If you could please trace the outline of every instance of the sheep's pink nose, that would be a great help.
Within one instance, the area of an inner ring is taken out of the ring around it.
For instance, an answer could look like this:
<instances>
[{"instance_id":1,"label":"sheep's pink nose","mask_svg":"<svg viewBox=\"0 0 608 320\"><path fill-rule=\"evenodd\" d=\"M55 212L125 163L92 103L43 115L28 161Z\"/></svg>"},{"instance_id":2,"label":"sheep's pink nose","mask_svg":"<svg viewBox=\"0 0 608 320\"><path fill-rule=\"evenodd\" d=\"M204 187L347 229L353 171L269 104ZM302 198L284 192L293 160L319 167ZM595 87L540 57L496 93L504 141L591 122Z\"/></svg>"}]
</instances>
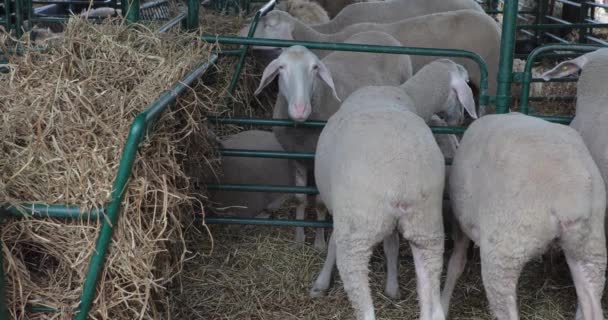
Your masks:
<instances>
[{"instance_id":1,"label":"sheep's pink nose","mask_svg":"<svg viewBox=\"0 0 608 320\"><path fill-rule=\"evenodd\" d=\"M310 107L305 103L293 103L290 109L290 116L294 121L301 122L305 121L309 114Z\"/></svg>"}]
</instances>

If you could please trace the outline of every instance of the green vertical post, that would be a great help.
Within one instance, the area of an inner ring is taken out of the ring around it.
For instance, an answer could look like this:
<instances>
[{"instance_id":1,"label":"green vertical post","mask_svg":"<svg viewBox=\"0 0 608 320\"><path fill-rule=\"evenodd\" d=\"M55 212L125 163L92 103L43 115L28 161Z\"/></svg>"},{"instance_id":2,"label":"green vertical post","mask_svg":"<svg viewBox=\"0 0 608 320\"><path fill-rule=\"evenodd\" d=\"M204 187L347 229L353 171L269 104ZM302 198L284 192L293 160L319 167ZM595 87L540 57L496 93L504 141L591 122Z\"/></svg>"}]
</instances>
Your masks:
<instances>
[{"instance_id":1,"label":"green vertical post","mask_svg":"<svg viewBox=\"0 0 608 320\"><path fill-rule=\"evenodd\" d=\"M15 30L17 38L20 38L23 34L23 19L22 0L15 0Z\"/></svg>"},{"instance_id":2,"label":"green vertical post","mask_svg":"<svg viewBox=\"0 0 608 320\"><path fill-rule=\"evenodd\" d=\"M187 0L187 8L188 12L185 22L185 27L187 31L193 31L199 28L199 15L200 1L196 0Z\"/></svg>"},{"instance_id":3,"label":"green vertical post","mask_svg":"<svg viewBox=\"0 0 608 320\"><path fill-rule=\"evenodd\" d=\"M139 21L140 19L140 4L139 0L121 0L124 2L128 5L126 16L126 19L128 23L135 23ZM123 13L125 12L124 10Z\"/></svg>"},{"instance_id":4,"label":"green vertical post","mask_svg":"<svg viewBox=\"0 0 608 320\"><path fill-rule=\"evenodd\" d=\"M589 8L589 7L586 1L581 1L580 4L580 8L579 15L577 23L581 23L582 24L586 22L587 15ZM582 25L579 29L579 43L585 43L587 38L588 32L588 28L583 26Z\"/></svg>"},{"instance_id":5,"label":"green vertical post","mask_svg":"<svg viewBox=\"0 0 608 320\"><path fill-rule=\"evenodd\" d=\"M510 97L514 51L516 26L516 22L518 10L518 1L512 0L505 0L503 19L502 33L500 53L499 70L497 80L496 113L508 113L511 99Z\"/></svg>"},{"instance_id":6,"label":"green vertical post","mask_svg":"<svg viewBox=\"0 0 608 320\"><path fill-rule=\"evenodd\" d=\"M95 250L91 259L88 272L84 283L79 310L75 318L77 320L86 320L94 299L96 291L96 285L101 271L103 267L105 258L113 233L113 228L116 224L129 177L135 160L138 146L145 133L146 127L146 118L145 114L141 113L134 120L128 136L118 170L117 176L114 182L113 189L111 196L111 201L107 208L107 214L102 220L102 226L96 243Z\"/></svg>"},{"instance_id":7,"label":"green vertical post","mask_svg":"<svg viewBox=\"0 0 608 320\"><path fill-rule=\"evenodd\" d=\"M536 24L543 24L547 9L548 5L548 0L539 0L537 5L536 12ZM537 28L535 28L534 33L535 33L534 37L535 45L537 46L542 43L542 33L541 29Z\"/></svg>"}]
</instances>

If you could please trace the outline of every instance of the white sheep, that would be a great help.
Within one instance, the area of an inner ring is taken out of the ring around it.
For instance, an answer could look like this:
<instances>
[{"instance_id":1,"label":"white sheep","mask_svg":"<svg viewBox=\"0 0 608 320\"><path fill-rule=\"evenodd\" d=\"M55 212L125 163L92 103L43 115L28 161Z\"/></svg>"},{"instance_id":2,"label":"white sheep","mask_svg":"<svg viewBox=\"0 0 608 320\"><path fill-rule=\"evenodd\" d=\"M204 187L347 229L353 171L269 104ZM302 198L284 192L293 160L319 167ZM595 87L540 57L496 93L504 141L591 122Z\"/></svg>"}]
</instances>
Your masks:
<instances>
[{"instance_id":1,"label":"white sheep","mask_svg":"<svg viewBox=\"0 0 608 320\"><path fill-rule=\"evenodd\" d=\"M334 52L321 60L310 51L302 46L295 46L285 49L282 54L265 68L256 95L276 77L279 76L279 94L274 109L274 118L290 118L298 123L308 119L319 120L327 120L340 106L340 97L346 97L360 87L370 85L397 85L410 77L412 73L410 58L404 55L381 55L372 53ZM290 127L275 127L274 131L278 140L287 151L304 152L314 152L321 129L306 129ZM345 43L360 43L382 45L401 46L398 41L386 33L372 31L358 33L347 39ZM308 183L308 176L312 168L312 162L296 161L296 185L305 187ZM298 195L301 204L296 210L296 219L303 219L307 203L305 195ZM315 248L325 248L324 229L320 228L316 231ZM304 242L304 228L296 228L296 241ZM325 220L325 214L318 209L318 219Z\"/></svg>"},{"instance_id":2,"label":"white sheep","mask_svg":"<svg viewBox=\"0 0 608 320\"><path fill-rule=\"evenodd\" d=\"M82 17L91 18L107 18L112 16L115 14L119 16L122 14L121 9L116 9L109 7L97 7L99 8L95 8L87 9L82 11L81 14Z\"/></svg>"},{"instance_id":3,"label":"white sheep","mask_svg":"<svg viewBox=\"0 0 608 320\"><path fill-rule=\"evenodd\" d=\"M400 0L398 1L364 2L354 3L346 7L330 21L326 23L311 26L312 29L321 33L329 34L338 32L350 25L358 23L370 22L381 23L389 23L411 18L435 13L467 9L475 10L482 13L485 13L482 7L474 0L453 0L449 1L441 0L410 0L406 1Z\"/></svg>"},{"instance_id":4,"label":"white sheep","mask_svg":"<svg viewBox=\"0 0 608 320\"><path fill-rule=\"evenodd\" d=\"M327 11L329 15L332 19L345 8L351 6L349 5L355 4L361 2L380 2L384 0L313 0L319 4Z\"/></svg>"},{"instance_id":5,"label":"white sheep","mask_svg":"<svg viewBox=\"0 0 608 320\"><path fill-rule=\"evenodd\" d=\"M437 13L403 20L389 24L369 23L354 24L335 34L322 34L313 30L310 26L305 25L284 12L275 10L269 13L261 19L254 35L257 38L262 38L326 42L343 42L354 34L364 31L380 31L390 34L404 46L416 47L458 49L471 51L476 53L487 63L488 79L488 94L495 94L501 34L500 29L495 21L484 13L473 10L462 10ZM470 59L454 58L456 62L463 65L470 72L472 84L478 89L480 82L480 73L478 65ZM411 59L414 72L439 57L412 55ZM313 50L319 57L323 57L333 51ZM253 47L262 51L266 51L276 49L271 47Z\"/></svg>"},{"instance_id":6,"label":"white sheep","mask_svg":"<svg viewBox=\"0 0 608 320\"><path fill-rule=\"evenodd\" d=\"M359 319L376 319L368 281L368 265L372 247L391 234L396 227L410 243L415 262L420 306L420 320L444 320L444 314L440 302L439 287L444 241L442 218L442 199L444 190L445 168L444 159L427 124L433 114L443 113L451 126L458 123L464 118L462 105L476 119L472 90L467 86L468 76L464 68L447 59L439 59L427 65L401 86L369 86L356 91L347 98L337 112L330 118L319 139L315 159L315 177L321 198L333 216L334 230L330 241L334 241L337 266L346 291Z\"/></svg>"},{"instance_id":7,"label":"white sheep","mask_svg":"<svg viewBox=\"0 0 608 320\"><path fill-rule=\"evenodd\" d=\"M394 300L399 300L401 296L399 291L398 280L398 268L399 236L396 230L383 240L383 247L386 259L387 270L385 290L385 294L390 298ZM330 245L326 259L318 276L309 292L310 297L314 298L323 296L329 288L334 267L336 263L336 253L335 242L330 240ZM435 134L434 137L444 158L452 159L458 147L458 140L456 136L452 134ZM443 217L444 221L451 221L451 210L449 200L444 199L443 206ZM447 124L444 120L434 114L429 121L429 125L436 126L446 126ZM446 166L446 178L445 185L448 186L448 175L450 166Z\"/></svg>"},{"instance_id":8,"label":"white sheep","mask_svg":"<svg viewBox=\"0 0 608 320\"><path fill-rule=\"evenodd\" d=\"M560 63L554 68L543 73L540 77L546 80L568 76L583 70L577 83L577 92L576 113L571 126L580 133L587 146L603 177L608 191L608 142L605 138L608 134L608 111L606 107L608 103L608 93L606 89L606 76L608 72L608 48L603 48Z\"/></svg>"},{"instance_id":9,"label":"white sheep","mask_svg":"<svg viewBox=\"0 0 608 320\"><path fill-rule=\"evenodd\" d=\"M579 134L569 127L518 113L485 116L472 123L463 136L452 165L449 190L455 221L455 246L450 259L442 301L443 308L447 311L452 290L466 263L466 252L470 238L480 247L483 284L494 316L499 320L519 320L516 297L517 280L524 265L534 257L543 253L552 242L557 241L563 249L572 274L579 302L578 319L603 320L601 298L605 280L606 258L606 244L604 226L606 203L605 186L599 171Z\"/></svg>"},{"instance_id":10,"label":"white sheep","mask_svg":"<svg viewBox=\"0 0 608 320\"><path fill-rule=\"evenodd\" d=\"M307 0L286 0L288 1L281 2L277 5L277 9L284 11L290 14L290 15L308 25L312 25L317 24L326 23L330 21L330 19L326 11L317 3L313 1Z\"/></svg>"},{"instance_id":11,"label":"white sheep","mask_svg":"<svg viewBox=\"0 0 608 320\"><path fill-rule=\"evenodd\" d=\"M203 177L197 177L207 183L240 184L290 186L294 185L293 166L292 160L284 159L249 157L223 157L221 161L221 172L216 176L206 171ZM209 197L217 213L227 216L248 217L254 217L266 209L271 210L277 209L290 196L285 194L261 192L210 190ZM251 149L269 151L284 151L272 132L257 130L248 130L229 136L218 142L221 147L227 149Z\"/></svg>"}]
</instances>

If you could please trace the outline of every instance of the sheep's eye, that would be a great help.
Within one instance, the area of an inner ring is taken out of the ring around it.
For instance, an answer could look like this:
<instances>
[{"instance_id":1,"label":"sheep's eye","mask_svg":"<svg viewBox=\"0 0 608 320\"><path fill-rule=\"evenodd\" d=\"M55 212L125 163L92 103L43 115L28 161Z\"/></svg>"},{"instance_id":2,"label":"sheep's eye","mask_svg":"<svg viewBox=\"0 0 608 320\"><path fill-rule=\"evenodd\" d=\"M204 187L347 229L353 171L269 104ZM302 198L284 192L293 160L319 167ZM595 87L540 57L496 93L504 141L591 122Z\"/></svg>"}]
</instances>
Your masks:
<instances>
[{"instance_id":1,"label":"sheep's eye","mask_svg":"<svg viewBox=\"0 0 608 320\"><path fill-rule=\"evenodd\" d=\"M314 65L313 64L312 69L316 71L317 69L318 71L319 67L318 65Z\"/></svg>"},{"instance_id":2,"label":"sheep's eye","mask_svg":"<svg viewBox=\"0 0 608 320\"><path fill-rule=\"evenodd\" d=\"M281 70L285 69L284 68L284 65L280 65L279 68Z\"/></svg>"}]
</instances>

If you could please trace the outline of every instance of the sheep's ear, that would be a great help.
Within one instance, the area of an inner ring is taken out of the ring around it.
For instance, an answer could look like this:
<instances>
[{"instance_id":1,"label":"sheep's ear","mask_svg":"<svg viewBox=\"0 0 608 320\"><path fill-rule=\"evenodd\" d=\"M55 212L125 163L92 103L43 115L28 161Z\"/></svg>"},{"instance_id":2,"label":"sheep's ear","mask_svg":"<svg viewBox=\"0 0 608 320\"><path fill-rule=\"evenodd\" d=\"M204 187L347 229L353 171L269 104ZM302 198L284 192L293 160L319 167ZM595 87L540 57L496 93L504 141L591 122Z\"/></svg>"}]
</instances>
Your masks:
<instances>
[{"instance_id":1,"label":"sheep's ear","mask_svg":"<svg viewBox=\"0 0 608 320\"><path fill-rule=\"evenodd\" d=\"M320 61L317 61L318 69L318 74L321 79L331 88L333 95L340 103L341 101L336 91L334 83L330 72L326 66Z\"/></svg>"},{"instance_id":2,"label":"sheep's ear","mask_svg":"<svg viewBox=\"0 0 608 320\"><path fill-rule=\"evenodd\" d=\"M458 100L470 116L474 119L478 118L475 105L473 93L466 80L462 75L453 74L451 82L451 88L456 92Z\"/></svg>"},{"instance_id":3,"label":"sheep's ear","mask_svg":"<svg viewBox=\"0 0 608 320\"><path fill-rule=\"evenodd\" d=\"M565 61L559 64L551 70L547 71L540 76L543 80L547 81L554 78L562 78L576 73L582 69L589 60L586 54L577 58L571 60Z\"/></svg>"},{"instance_id":4,"label":"sheep's ear","mask_svg":"<svg viewBox=\"0 0 608 320\"><path fill-rule=\"evenodd\" d=\"M280 63L278 59L274 59L276 60L271 61L265 69L263 73L261 81L259 86L254 93L254 95L258 95L267 85L271 83L278 74L279 72Z\"/></svg>"}]
</instances>

